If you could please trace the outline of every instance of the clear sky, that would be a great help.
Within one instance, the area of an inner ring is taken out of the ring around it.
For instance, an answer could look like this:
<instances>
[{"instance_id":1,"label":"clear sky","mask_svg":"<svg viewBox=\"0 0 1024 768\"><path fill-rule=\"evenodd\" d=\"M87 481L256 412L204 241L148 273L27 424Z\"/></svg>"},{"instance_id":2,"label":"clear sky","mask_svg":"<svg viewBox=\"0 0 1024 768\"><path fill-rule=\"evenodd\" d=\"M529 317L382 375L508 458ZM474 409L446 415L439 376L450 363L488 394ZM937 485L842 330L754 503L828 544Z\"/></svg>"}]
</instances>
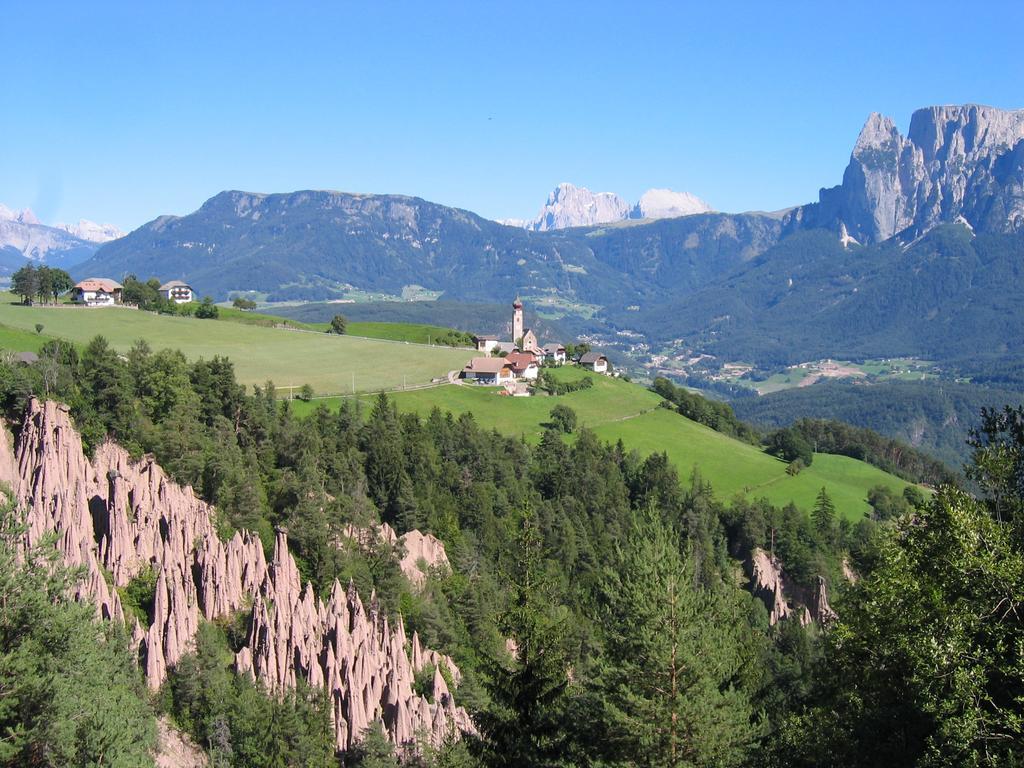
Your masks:
<instances>
[{"instance_id":1,"label":"clear sky","mask_svg":"<svg viewBox=\"0 0 1024 768\"><path fill-rule=\"evenodd\" d=\"M933 104L976 102L1007 108L1024 108L1023 3L1017 2L640 2L335 2L57 3L4 0L0 5L0 55L4 76L0 102L0 203L33 208L46 223L87 218L130 229L164 213L186 214L223 189L274 192L311 188L412 194L495 218L533 216L555 183L567 181L634 200L649 186L692 191L720 210L776 209L816 199L818 187L838 183L859 129L871 110L890 114L904 131L914 108Z\"/></svg>"}]
</instances>

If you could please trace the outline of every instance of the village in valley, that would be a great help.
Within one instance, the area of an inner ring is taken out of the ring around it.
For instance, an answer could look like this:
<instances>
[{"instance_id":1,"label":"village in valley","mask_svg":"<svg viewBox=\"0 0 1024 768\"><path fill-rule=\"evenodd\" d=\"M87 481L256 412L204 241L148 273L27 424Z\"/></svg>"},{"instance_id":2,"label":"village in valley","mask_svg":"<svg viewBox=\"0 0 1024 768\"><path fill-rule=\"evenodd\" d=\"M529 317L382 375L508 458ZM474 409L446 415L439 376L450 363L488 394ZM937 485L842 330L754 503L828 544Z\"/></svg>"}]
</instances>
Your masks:
<instances>
[{"instance_id":1,"label":"village in valley","mask_svg":"<svg viewBox=\"0 0 1024 768\"><path fill-rule=\"evenodd\" d=\"M501 394L521 397L532 395L543 366L560 366L567 363L574 363L595 373L612 375L612 367L605 355L591 350L588 345L567 346L557 342L552 342L541 345L533 329L524 328L524 304L518 297L512 305L511 340L502 340L496 335L474 335L475 350L485 354L470 360L459 376L459 381L480 385L501 387Z\"/></svg>"}]
</instances>

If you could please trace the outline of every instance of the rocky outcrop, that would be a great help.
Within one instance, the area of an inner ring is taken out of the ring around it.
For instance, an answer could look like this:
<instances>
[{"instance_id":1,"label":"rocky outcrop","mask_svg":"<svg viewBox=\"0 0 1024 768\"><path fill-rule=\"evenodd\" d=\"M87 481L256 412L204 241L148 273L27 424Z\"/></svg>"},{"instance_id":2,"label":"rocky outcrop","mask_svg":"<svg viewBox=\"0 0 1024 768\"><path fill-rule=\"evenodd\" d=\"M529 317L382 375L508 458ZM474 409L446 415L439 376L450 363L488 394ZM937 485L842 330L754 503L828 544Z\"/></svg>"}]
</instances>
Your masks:
<instances>
[{"instance_id":1,"label":"rocky outcrop","mask_svg":"<svg viewBox=\"0 0 1024 768\"><path fill-rule=\"evenodd\" d=\"M404 576L418 589L422 589L426 582L427 576L434 570L445 572L451 568L443 542L431 534L413 530L399 536L389 524L382 523L376 527L360 528L350 525L345 529L345 536L357 543L362 548L369 548L379 540L396 548L399 554L399 566Z\"/></svg>"},{"instance_id":2,"label":"rocky outcrop","mask_svg":"<svg viewBox=\"0 0 1024 768\"><path fill-rule=\"evenodd\" d=\"M99 447L90 463L65 405L32 400L14 446L6 429L0 442L0 480L9 485L26 515L26 544L33 545L52 533L66 563L83 567L86 575L75 596L92 601L102 618L124 620L125 614L118 591L147 568L157 571L154 596L147 627L132 618L132 638L151 689L159 687L169 671L191 648L201 618L210 620L243 609L251 611L249 644L238 653L237 668L261 681L273 692L292 687L300 678L329 690L338 747L345 750L358 741L371 721L380 719L396 746L413 740L422 731L437 745L450 734L474 729L465 710L457 706L443 679L433 681L432 696L418 696L412 690L413 676L427 664L446 665L454 681L459 679L457 666L445 656L422 648L416 634L409 642L401 618L392 628L372 596L367 611L352 585L346 590L336 583L327 604L315 597L310 584L303 586L284 531L278 532L272 561L267 563L260 539L247 532L237 532L226 543L217 537L212 509L188 488L172 482L151 458L135 460L113 442ZM426 544L419 551L424 560L432 549Z\"/></svg>"},{"instance_id":3,"label":"rocky outcrop","mask_svg":"<svg viewBox=\"0 0 1024 768\"><path fill-rule=\"evenodd\" d=\"M824 625L830 623L836 619L837 615L830 605L828 596L827 584L823 576L818 575L816 581L813 602L811 613L814 619L819 623Z\"/></svg>"},{"instance_id":4,"label":"rocky outcrop","mask_svg":"<svg viewBox=\"0 0 1024 768\"><path fill-rule=\"evenodd\" d=\"M366 609L351 583L346 591L337 581L326 604L315 596L309 584L303 588L296 564L288 552L286 534L278 531L273 560L254 602L249 643L239 652L236 666L240 672L249 672L275 690L293 687L300 677L314 685L326 687L330 695L336 740L341 749L348 749L359 740L364 729L375 720L381 720L397 745L414 741L418 731L425 731L432 744L439 746L454 733L474 730L466 710L455 706L454 700L436 666L430 699L414 694L414 677L431 659L419 646L419 638L414 635L411 656L401 617L393 627L380 610L374 594ZM435 655L437 661L458 672L451 660Z\"/></svg>"},{"instance_id":5,"label":"rocky outcrop","mask_svg":"<svg viewBox=\"0 0 1024 768\"><path fill-rule=\"evenodd\" d=\"M425 534L417 530L412 530L401 536L398 540L403 548L403 555L400 561L400 566L403 572L415 587L422 588L429 573L434 570L447 571L451 568L443 542L431 534Z\"/></svg>"},{"instance_id":6,"label":"rocky outcrop","mask_svg":"<svg viewBox=\"0 0 1024 768\"><path fill-rule=\"evenodd\" d=\"M817 576L813 593L808 595L808 590L792 584L787 585L782 563L773 555L760 548L755 548L751 553L747 566L751 592L764 603L769 612L769 623L773 626L784 619L795 617L805 626L813 622L826 626L838 617L829 604L827 581L821 576Z\"/></svg>"},{"instance_id":7,"label":"rocky outcrop","mask_svg":"<svg viewBox=\"0 0 1024 768\"><path fill-rule=\"evenodd\" d=\"M783 587L782 569L778 559L761 548L756 548L752 551L749 563L751 590L754 595L763 601L769 612L769 621L772 626L791 615L793 611L790 606Z\"/></svg>"},{"instance_id":8,"label":"rocky outcrop","mask_svg":"<svg viewBox=\"0 0 1024 768\"><path fill-rule=\"evenodd\" d=\"M959 221L975 231L1012 232L1024 230L1024 110L1011 111L978 105L932 107L914 111L907 137L902 136L891 119L876 112L869 117L856 142L841 185L821 190L818 203L796 209L789 217L788 227L826 227L862 243L879 242L901 233L913 239L939 223Z\"/></svg>"},{"instance_id":9,"label":"rocky outcrop","mask_svg":"<svg viewBox=\"0 0 1024 768\"><path fill-rule=\"evenodd\" d=\"M189 737L174 726L167 716L162 716L157 719L157 751L155 757L156 768L207 768L209 761L206 755Z\"/></svg>"}]
</instances>

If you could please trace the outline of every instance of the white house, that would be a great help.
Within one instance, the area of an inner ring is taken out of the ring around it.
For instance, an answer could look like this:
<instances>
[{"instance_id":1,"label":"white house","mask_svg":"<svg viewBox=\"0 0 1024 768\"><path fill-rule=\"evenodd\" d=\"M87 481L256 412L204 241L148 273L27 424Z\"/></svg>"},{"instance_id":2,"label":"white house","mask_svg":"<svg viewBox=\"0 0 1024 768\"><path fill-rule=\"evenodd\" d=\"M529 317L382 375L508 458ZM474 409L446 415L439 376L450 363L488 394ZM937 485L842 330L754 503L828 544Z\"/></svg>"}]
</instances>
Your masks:
<instances>
[{"instance_id":1,"label":"white house","mask_svg":"<svg viewBox=\"0 0 1024 768\"><path fill-rule=\"evenodd\" d=\"M550 343L543 346L543 355L546 361L561 365L567 360L566 349L563 345L556 343Z\"/></svg>"},{"instance_id":2,"label":"white house","mask_svg":"<svg viewBox=\"0 0 1024 768\"><path fill-rule=\"evenodd\" d=\"M511 366L513 374L518 378L529 380L534 380L538 378L539 374L539 368L536 357L532 352L513 352L503 359Z\"/></svg>"},{"instance_id":3,"label":"white house","mask_svg":"<svg viewBox=\"0 0 1024 768\"><path fill-rule=\"evenodd\" d=\"M194 301L194 291L189 285L180 280L172 280L160 286L159 293L166 300L178 304L188 303Z\"/></svg>"},{"instance_id":4,"label":"white house","mask_svg":"<svg viewBox=\"0 0 1024 768\"><path fill-rule=\"evenodd\" d=\"M105 278L88 278L76 284L72 291L73 301L90 306L111 306L121 303L123 286L113 280Z\"/></svg>"},{"instance_id":5,"label":"white house","mask_svg":"<svg viewBox=\"0 0 1024 768\"><path fill-rule=\"evenodd\" d=\"M505 358L495 357L478 357L470 360L469 364L463 369L462 378L481 384L498 385L514 381L515 377L512 367Z\"/></svg>"},{"instance_id":6,"label":"white house","mask_svg":"<svg viewBox=\"0 0 1024 768\"><path fill-rule=\"evenodd\" d=\"M476 346L477 351L489 354L496 349L499 343L498 337L493 335L480 335L472 337Z\"/></svg>"},{"instance_id":7,"label":"white house","mask_svg":"<svg viewBox=\"0 0 1024 768\"><path fill-rule=\"evenodd\" d=\"M588 352L580 357L579 362L581 366L598 373L607 373L609 368L608 358L602 354L594 352Z\"/></svg>"}]
</instances>

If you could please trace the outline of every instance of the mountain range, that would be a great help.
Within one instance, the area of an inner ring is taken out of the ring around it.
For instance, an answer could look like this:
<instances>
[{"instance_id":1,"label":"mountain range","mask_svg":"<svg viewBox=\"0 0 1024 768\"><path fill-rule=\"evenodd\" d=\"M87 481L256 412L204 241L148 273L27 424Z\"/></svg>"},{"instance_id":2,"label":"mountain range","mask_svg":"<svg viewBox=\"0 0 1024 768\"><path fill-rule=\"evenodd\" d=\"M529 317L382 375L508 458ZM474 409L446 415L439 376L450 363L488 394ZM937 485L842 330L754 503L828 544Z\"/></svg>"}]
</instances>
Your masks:
<instances>
[{"instance_id":1,"label":"mountain range","mask_svg":"<svg viewBox=\"0 0 1024 768\"><path fill-rule=\"evenodd\" d=\"M544 231L609 223L631 219L652 219L672 218L710 212L711 208L707 203L689 192L678 192L668 189L651 189L644 193L636 204L631 206L617 194L609 192L594 193L588 189L563 182L551 192L545 204L534 219L527 221L511 219L501 222L514 226L521 226L532 231Z\"/></svg>"},{"instance_id":2,"label":"mountain range","mask_svg":"<svg viewBox=\"0 0 1024 768\"><path fill-rule=\"evenodd\" d=\"M0 274L10 274L28 262L44 262L53 266L68 268L91 257L100 245L123 236L122 232L112 225L102 225L83 219L76 224L55 224L51 226L41 223L30 209L14 210L0 204Z\"/></svg>"},{"instance_id":3,"label":"mountain range","mask_svg":"<svg viewBox=\"0 0 1024 768\"><path fill-rule=\"evenodd\" d=\"M1011 300L1022 286L1024 199L1024 113L968 104L915 111L905 138L887 116L871 115L858 136L841 184L821 190L818 201L777 214L695 212L706 205L683 194L651 190L632 208L616 196L560 184L530 228L492 222L475 214L412 197L315 191L275 194L224 191L187 216L162 216L120 239L104 244L74 274L135 274L188 280L202 293L223 299L233 292L256 291L274 299L336 299L355 289L397 295L414 285L456 300L505 302L514 293L561 304L569 314L583 311L587 327L610 332L636 332L652 342L680 338L721 358L770 363L820 354L913 354L936 360L965 355L983 339L1002 340L990 354L1017 355L1024 319ZM970 333L953 333L967 310L974 312ZM612 221L570 226L607 217Z\"/></svg>"}]
</instances>

